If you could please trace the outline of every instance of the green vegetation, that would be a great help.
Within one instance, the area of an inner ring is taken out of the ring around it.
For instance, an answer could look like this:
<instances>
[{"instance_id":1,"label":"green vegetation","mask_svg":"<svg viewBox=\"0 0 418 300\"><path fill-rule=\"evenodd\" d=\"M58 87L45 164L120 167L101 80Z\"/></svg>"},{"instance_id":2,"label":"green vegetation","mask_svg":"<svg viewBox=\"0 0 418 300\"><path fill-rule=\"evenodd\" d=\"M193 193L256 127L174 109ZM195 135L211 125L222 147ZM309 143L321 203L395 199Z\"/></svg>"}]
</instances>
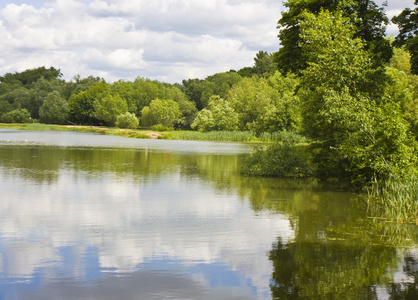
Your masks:
<instances>
[{"instance_id":1,"label":"green vegetation","mask_svg":"<svg viewBox=\"0 0 418 300\"><path fill-rule=\"evenodd\" d=\"M411 60L412 70L413 74L418 74L418 38L417 34L418 24L418 7L413 9L405 8L399 15L392 18L392 22L398 25L399 33L395 40L395 45L399 47L405 46L411 54ZM415 0L414 4L418 6L418 1Z\"/></svg>"},{"instance_id":2,"label":"green vegetation","mask_svg":"<svg viewBox=\"0 0 418 300\"><path fill-rule=\"evenodd\" d=\"M373 1L367 0L340 0L336 1L328 0L287 0L282 3L288 9L282 13L282 16L278 23L280 42L282 46L275 54L275 60L280 71L285 74L289 72L300 74L309 64L303 52L302 46L300 42L300 24L304 19L304 14L306 11L311 13L315 16L323 10L326 10L332 13L336 12L341 14L349 19L347 24L351 24L354 28L354 37L359 37L366 43L366 49L375 55L373 55L376 65L381 65L392 57L392 49L389 42L384 36L386 27L388 20L383 8L379 8Z\"/></svg>"},{"instance_id":3,"label":"green vegetation","mask_svg":"<svg viewBox=\"0 0 418 300\"><path fill-rule=\"evenodd\" d=\"M11 123L29 123L30 121L30 114L27 109L23 108L23 110L19 105L19 107L2 115L1 120L2 122Z\"/></svg>"},{"instance_id":4,"label":"green vegetation","mask_svg":"<svg viewBox=\"0 0 418 300\"><path fill-rule=\"evenodd\" d=\"M116 121L116 127L121 128L134 129L138 128L139 124L139 119L132 113L126 112L126 113L118 115Z\"/></svg>"},{"instance_id":5,"label":"green vegetation","mask_svg":"<svg viewBox=\"0 0 418 300\"><path fill-rule=\"evenodd\" d=\"M144 107L141 112L142 116L141 121L142 125L147 127L160 124L166 127L172 127L176 121L182 116L178 103L173 100L162 100L157 98L151 101L150 105Z\"/></svg>"},{"instance_id":6,"label":"green vegetation","mask_svg":"<svg viewBox=\"0 0 418 300\"><path fill-rule=\"evenodd\" d=\"M168 139L185 140L192 140L215 141L238 142L249 142L253 141L256 142L260 142L261 140L254 136L253 132L247 131L211 131L207 132L185 131L173 131L168 133L164 136Z\"/></svg>"},{"instance_id":7,"label":"green vegetation","mask_svg":"<svg viewBox=\"0 0 418 300\"><path fill-rule=\"evenodd\" d=\"M69 107L67 101L61 96L59 92L53 91L47 95L45 100L39 110L40 122L48 124L64 124L68 117L69 111Z\"/></svg>"},{"instance_id":8,"label":"green vegetation","mask_svg":"<svg viewBox=\"0 0 418 300\"><path fill-rule=\"evenodd\" d=\"M385 220L394 220L403 223L407 223L418 224L417 214L418 210L418 180L417 176L413 174L401 178L399 177L390 177L384 180L374 180L368 189L368 197L370 213L371 216L381 218Z\"/></svg>"}]
</instances>

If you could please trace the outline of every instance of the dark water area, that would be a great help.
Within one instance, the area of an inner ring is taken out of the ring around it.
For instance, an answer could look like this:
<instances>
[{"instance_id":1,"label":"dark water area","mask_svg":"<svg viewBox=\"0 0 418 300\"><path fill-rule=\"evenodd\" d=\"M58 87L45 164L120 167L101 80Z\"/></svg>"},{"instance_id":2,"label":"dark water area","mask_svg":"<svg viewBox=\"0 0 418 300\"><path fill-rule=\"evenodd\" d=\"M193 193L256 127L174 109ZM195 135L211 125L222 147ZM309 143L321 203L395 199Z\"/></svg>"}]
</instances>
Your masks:
<instances>
[{"instance_id":1,"label":"dark water area","mask_svg":"<svg viewBox=\"0 0 418 300\"><path fill-rule=\"evenodd\" d=\"M248 144L186 141L142 140L86 133L64 132L36 132L0 129L0 299L418 299L417 277L418 269L417 226L384 222L368 217L367 208L357 195L328 187L320 187L316 182L244 177L239 174L243 158L252 150Z\"/></svg>"}]
</instances>

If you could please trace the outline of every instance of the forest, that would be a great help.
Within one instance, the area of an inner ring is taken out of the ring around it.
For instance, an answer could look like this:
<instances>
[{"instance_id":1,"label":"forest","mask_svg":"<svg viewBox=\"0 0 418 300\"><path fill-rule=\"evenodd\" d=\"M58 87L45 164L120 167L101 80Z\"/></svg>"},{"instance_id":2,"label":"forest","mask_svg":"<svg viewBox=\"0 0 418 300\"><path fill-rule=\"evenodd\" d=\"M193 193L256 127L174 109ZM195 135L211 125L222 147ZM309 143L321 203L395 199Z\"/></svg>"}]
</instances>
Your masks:
<instances>
[{"instance_id":1,"label":"forest","mask_svg":"<svg viewBox=\"0 0 418 300\"><path fill-rule=\"evenodd\" d=\"M405 222L417 222L418 198L417 159L418 119L418 7L405 9L398 15L389 20L383 7L370 0L288 0L283 2L286 9L278 22L280 48L274 53L259 51L256 55L253 66L212 75L204 79L184 79L182 83L170 84L139 77L132 82L120 80L110 83L101 78L92 76L85 78L78 76L69 81L63 80L60 69L41 67L0 76L0 121L4 123L32 123L90 125L137 129L169 130L176 129L204 132L222 131L233 132L249 132L255 136L280 136L279 141L261 146L250 155L243 170L246 175L258 176L312 177L331 182L349 182L352 188L367 191L369 201L381 203L385 210L402 207L401 213L397 210L396 219ZM396 37L384 35L390 20L399 27L399 33Z\"/></svg>"}]
</instances>

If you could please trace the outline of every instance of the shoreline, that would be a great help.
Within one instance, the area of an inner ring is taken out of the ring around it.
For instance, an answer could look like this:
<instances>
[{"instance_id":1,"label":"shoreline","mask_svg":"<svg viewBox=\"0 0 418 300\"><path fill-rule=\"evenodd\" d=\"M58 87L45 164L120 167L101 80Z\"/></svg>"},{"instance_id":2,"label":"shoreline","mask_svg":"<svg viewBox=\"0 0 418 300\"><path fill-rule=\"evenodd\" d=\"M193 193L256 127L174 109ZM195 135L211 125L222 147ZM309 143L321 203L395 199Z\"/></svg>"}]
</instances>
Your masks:
<instances>
[{"instance_id":1,"label":"shoreline","mask_svg":"<svg viewBox=\"0 0 418 300\"><path fill-rule=\"evenodd\" d=\"M44 131L66 131L85 132L98 133L106 135L111 135L120 136L128 138L153 139L181 140L212 141L236 142L251 143L266 143L262 139L254 137L250 133L246 132L201 132L188 130L184 131L158 131L147 129L123 129L112 127L81 125L60 125L36 123L0 123L0 129L14 129L21 130Z\"/></svg>"}]
</instances>

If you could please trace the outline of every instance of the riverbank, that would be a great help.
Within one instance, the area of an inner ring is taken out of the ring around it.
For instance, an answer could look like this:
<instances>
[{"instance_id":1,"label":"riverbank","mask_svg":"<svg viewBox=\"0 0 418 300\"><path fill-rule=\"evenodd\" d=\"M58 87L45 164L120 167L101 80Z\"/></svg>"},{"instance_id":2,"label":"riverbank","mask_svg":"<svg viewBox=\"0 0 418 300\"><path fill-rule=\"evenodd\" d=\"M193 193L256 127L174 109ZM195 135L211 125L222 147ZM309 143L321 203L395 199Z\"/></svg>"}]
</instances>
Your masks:
<instances>
[{"instance_id":1,"label":"riverbank","mask_svg":"<svg viewBox=\"0 0 418 300\"><path fill-rule=\"evenodd\" d=\"M58 125L35 123L0 123L0 128L39 131L68 131L85 132L98 133L108 135L112 135L121 136L129 138L154 139L185 140L225 141L226 142L250 142L254 143L269 142L272 137L264 135L260 138L255 136L252 132L235 132L219 131L209 132L187 131L157 131L142 129L127 129L113 128L101 126L69 125Z\"/></svg>"}]
</instances>

